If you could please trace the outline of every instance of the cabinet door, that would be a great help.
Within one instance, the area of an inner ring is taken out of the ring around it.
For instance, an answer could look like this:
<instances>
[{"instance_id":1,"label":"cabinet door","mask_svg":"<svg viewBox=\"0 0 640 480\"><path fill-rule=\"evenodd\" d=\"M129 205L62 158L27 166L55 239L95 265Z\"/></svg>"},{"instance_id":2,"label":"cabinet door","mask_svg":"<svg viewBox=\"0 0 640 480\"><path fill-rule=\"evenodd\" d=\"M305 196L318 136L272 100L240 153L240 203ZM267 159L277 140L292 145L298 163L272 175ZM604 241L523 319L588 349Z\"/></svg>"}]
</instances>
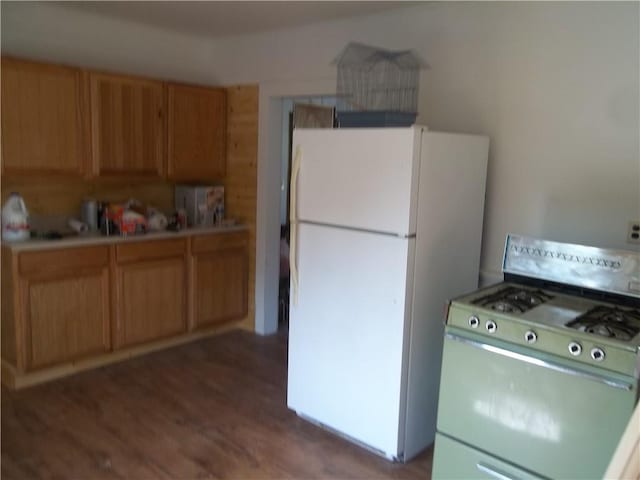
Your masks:
<instances>
[{"instance_id":1,"label":"cabinet door","mask_svg":"<svg viewBox=\"0 0 640 480\"><path fill-rule=\"evenodd\" d=\"M91 123L93 163L93 174L101 176L112 176L123 175L145 177L161 177L164 173L164 144L165 140L164 95L163 83L136 78L92 73L90 77L92 118Z\"/></svg>"},{"instance_id":2,"label":"cabinet door","mask_svg":"<svg viewBox=\"0 0 640 480\"><path fill-rule=\"evenodd\" d=\"M85 172L86 146L88 119L86 115L88 106L81 71L77 69L6 58L2 58L2 74L1 91L2 113L1 117L2 133L2 170L5 175L37 174L79 176Z\"/></svg>"},{"instance_id":3,"label":"cabinet door","mask_svg":"<svg viewBox=\"0 0 640 480\"><path fill-rule=\"evenodd\" d=\"M194 328L209 326L245 317L247 310L248 270L248 258L245 248L236 247L198 254L194 256Z\"/></svg>"},{"instance_id":4,"label":"cabinet door","mask_svg":"<svg viewBox=\"0 0 640 480\"><path fill-rule=\"evenodd\" d=\"M184 256L165 259L148 260L118 266L118 314L116 330L117 347L129 346L166 337L186 331L186 270Z\"/></svg>"},{"instance_id":5,"label":"cabinet door","mask_svg":"<svg viewBox=\"0 0 640 480\"><path fill-rule=\"evenodd\" d=\"M68 270L40 277L27 277L23 279L23 306L25 318L26 356L26 369L30 370L95 354L107 352L110 348L109 293L109 273L107 267L90 269Z\"/></svg>"},{"instance_id":6,"label":"cabinet door","mask_svg":"<svg viewBox=\"0 0 640 480\"><path fill-rule=\"evenodd\" d=\"M168 172L171 179L183 181L196 181L204 179L219 180L224 177L226 169L226 91L221 88L208 88L173 84L168 86Z\"/></svg>"}]
</instances>

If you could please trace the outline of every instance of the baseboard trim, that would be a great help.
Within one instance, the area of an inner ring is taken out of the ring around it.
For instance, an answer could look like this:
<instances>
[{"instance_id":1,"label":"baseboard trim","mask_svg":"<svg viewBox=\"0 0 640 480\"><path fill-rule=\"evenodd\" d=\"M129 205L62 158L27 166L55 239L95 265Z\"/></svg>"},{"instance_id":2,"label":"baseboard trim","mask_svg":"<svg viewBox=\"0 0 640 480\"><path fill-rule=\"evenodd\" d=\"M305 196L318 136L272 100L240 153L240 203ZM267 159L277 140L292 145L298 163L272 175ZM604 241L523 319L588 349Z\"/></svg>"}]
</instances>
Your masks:
<instances>
[{"instance_id":1,"label":"baseboard trim","mask_svg":"<svg viewBox=\"0 0 640 480\"><path fill-rule=\"evenodd\" d=\"M10 389L21 389L89 370L115 363L157 351L191 342L230 331L243 328L238 322L196 331L170 338L148 343L125 349L115 351L105 354L62 364L30 372L21 373L12 365L4 359L1 360L1 383Z\"/></svg>"}]
</instances>

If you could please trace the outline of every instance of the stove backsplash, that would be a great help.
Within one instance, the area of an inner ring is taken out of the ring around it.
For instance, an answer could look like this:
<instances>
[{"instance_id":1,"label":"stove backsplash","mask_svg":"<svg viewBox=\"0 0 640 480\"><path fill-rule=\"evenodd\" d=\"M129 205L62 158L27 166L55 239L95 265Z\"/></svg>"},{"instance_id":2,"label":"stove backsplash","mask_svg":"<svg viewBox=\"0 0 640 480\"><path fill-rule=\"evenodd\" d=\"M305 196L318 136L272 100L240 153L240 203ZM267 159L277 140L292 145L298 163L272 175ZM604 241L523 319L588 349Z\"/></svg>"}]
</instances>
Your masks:
<instances>
[{"instance_id":1,"label":"stove backsplash","mask_svg":"<svg viewBox=\"0 0 640 480\"><path fill-rule=\"evenodd\" d=\"M640 299L640 252L626 251L563 243L509 234L506 240L503 265L503 273L519 275L572 285L593 290L598 290Z\"/></svg>"}]
</instances>

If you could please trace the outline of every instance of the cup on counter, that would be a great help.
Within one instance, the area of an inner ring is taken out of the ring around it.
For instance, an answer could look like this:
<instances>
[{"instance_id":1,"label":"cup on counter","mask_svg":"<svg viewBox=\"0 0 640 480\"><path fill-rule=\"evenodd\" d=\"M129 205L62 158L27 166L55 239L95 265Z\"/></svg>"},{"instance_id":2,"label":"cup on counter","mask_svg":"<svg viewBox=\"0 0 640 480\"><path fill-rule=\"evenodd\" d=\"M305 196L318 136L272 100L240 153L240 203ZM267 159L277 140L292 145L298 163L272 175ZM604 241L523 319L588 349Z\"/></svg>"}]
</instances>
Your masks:
<instances>
[{"instance_id":1,"label":"cup on counter","mask_svg":"<svg viewBox=\"0 0 640 480\"><path fill-rule=\"evenodd\" d=\"M90 227L84 222L73 218L68 219L68 226L71 230L75 232L75 233L82 234L86 233L90 231Z\"/></svg>"},{"instance_id":2,"label":"cup on counter","mask_svg":"<svg viewBox=\"0 0 640 480\"><path fill-rule=\"evenodd\" d=\"M81 211L81 222L88 226L89 231L94 232L98 231L100 225L98 219L98 214L99 202L94 199L86 199L82 202Z\"/></svg>"}]
</instances>

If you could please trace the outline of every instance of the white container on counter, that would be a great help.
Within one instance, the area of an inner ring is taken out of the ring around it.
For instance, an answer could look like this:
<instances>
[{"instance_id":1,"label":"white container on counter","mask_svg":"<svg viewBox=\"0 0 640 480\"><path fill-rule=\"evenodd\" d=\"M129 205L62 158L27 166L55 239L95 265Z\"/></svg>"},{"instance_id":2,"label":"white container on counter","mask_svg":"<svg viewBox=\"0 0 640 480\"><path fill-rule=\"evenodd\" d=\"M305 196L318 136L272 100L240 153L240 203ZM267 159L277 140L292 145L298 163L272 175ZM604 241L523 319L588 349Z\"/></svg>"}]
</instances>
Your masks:
<instances>
[{"instance_id":1,"label":"white container on counter","mask_svg":"<svg viewBox=\"0 0 640 480\"><path fill-rule=\"evenodd\" d=\"M17 192L12 192L2 208L2 239L5 241L20 241L30 239L29 215L23 198Z\"/></svg>"}]
</instances>

